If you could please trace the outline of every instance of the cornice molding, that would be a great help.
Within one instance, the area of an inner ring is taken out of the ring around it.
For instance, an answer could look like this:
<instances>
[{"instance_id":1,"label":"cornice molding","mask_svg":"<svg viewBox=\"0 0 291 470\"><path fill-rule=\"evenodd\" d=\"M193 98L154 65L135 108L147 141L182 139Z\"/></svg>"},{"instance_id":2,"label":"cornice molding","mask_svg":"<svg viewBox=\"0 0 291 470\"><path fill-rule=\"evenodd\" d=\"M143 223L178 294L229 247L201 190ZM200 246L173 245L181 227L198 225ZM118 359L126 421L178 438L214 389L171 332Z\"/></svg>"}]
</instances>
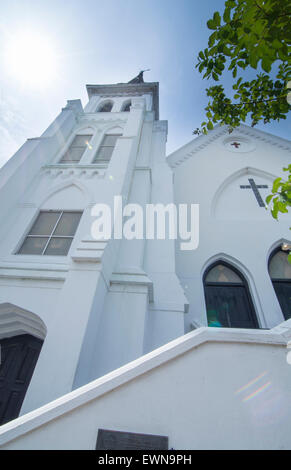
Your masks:
<instances>
[{"instance_id":1,"label":"cornice molding","mask_svg":"<svg viewBox=\"0 0 291 470\"><path fill-rule=\"evenodd\" d=\"M84 115L80 116L78 120L78 124L86 124L88 125L98 123L96 124L101 124L105 123L112 122L117 125L126 123L128 118L128 113L123 113L125 118L121 118L120 115L122 113L106 113L106 117L100 117L101 113L97 112L95 113L85 113ZM105 112L101 114L104 116Z\"/></svg>"},{"instance_id":2,"label":"cornice molding","mask_svg":"<svg viewBox=\"0 0 291 470\"><path fill-rule=\"evenodd\" d=\"M158 120L159 118L159 82L150 82L148 83L141 83L135 84L125 83L105 85L85 85L88 93L89 101L92 96L96 95L104 97L127 96L131 96L151 93L153 97L153 108L155 112L155 119Z\"/></svg>"},{"instance_id":3,"label":"cornice molding","mask_svg":"<svg viewBox=\"0 0 291 470\"><path fill-rule=\"evenodd\" d=\"M199 136L168 156L167 159L169 166L174 169L179 166L198 152L202 150L222 136L225 135L230 135L226 126L222 127L218 125L208 134ZM258 129L251 128L245 125L242 125L233 131L233 134L248 136L252 138L266 143L279 148L282 150L291 152L291 142L288 141L274 135L266 133ZM179 157L184 149L185 155Z\"/></svg>"}]
</instances>

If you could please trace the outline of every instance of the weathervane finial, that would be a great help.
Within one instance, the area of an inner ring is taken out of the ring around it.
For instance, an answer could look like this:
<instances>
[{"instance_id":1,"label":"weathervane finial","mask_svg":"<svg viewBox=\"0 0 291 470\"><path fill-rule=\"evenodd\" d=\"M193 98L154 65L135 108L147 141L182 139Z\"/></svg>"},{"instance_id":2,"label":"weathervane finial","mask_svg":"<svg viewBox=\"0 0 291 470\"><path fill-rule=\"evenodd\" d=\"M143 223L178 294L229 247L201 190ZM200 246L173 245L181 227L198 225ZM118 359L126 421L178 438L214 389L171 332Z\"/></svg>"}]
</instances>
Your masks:
<instances>
[{"instance_id":1,"label":"weathervane finial","mask_svg":"<svg viewBox=\"0 0 291 470\"><path fill-rule=\"evenodd\" d=\"M146 69L146 70L139 71L141 72L134 78L130 81L127 83L131 84L140 83L144 83L143 74L145 72L150 71L150 69Z\"/></svg>"}]
</instances>

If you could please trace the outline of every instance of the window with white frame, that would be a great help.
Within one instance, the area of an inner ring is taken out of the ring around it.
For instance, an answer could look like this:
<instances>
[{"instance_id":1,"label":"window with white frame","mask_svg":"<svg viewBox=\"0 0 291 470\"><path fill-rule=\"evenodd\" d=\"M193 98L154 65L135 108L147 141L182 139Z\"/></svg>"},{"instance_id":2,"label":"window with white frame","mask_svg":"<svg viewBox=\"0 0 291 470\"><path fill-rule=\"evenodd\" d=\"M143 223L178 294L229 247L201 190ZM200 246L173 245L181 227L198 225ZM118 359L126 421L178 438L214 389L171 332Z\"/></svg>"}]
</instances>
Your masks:
<instances>
[{"instance_id":1,"label":"window with white frame","mask_svg":"<svg viewBox=\"0 0 291 470\"><path fill-rule=\"evenodd\" d=\"M60 161L60 163L78 163L81 159L84 153L87 148L91 148L90 143L91 137L92 139L92 134L87 134L89 135L76 135L73 140L67 151L65 152Z\"/></svg>"},{"instance_id":2,"label":"window with white frame","mask_svg":"<svg viewBox=\"0 0 291 470\"><path fill-rule=\"evenodd\" d=\"M106 134L103 139L95 157L94 162L94 163L103 162L109 162L116 144L117 139L123 134Z\"/></svg>"},{"instance_id":3,"label":"window with white frame","mask_svg":"<svg viewBox=\"0 0 291 470\"><path fill-rule=\"evenodd\" d=\"M66 256L68 253L82 215L82 212L78 211L53 211L41 211L38 216L17 253L17 254L28 255L53 255Z\"/></svg>"}]
</instances>

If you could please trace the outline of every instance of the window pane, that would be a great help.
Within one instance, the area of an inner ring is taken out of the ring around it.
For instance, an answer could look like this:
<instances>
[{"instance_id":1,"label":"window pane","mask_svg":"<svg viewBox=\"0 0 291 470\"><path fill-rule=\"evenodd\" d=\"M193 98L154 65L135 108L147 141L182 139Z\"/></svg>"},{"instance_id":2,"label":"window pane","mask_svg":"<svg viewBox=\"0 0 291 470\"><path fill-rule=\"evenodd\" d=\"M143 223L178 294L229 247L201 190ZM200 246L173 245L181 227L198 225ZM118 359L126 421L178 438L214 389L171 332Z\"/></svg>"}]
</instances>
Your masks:
<instances>
[{"instance_id":1,"label":"window pane","mask_svg":"<svg viewBox=\"0 0 291 470\"><path fill-rule=\"evenodd\" d=\"M205 293L206 303L207 309L208 325L214 327L248 328L257 328L258 326L256 318L245 287L243 285L237 286L217 286L205 286Z\"/></svg>"},{"instance_id":2,"label":"window pane","mask_svg":"<svg viewBox=\"0 0 291 470\"><path fill-rule=\"evenodd\" d=\"M208 283L226 283L228 282L233 283L238 283L242 284L242 281L240 277L232 270L226 266L221 264L219 264L214 267L214 268L210 270L206 277L205 282Z\"/></svg>"},{"instance_id":3,"label":"window pane","mask_svg":"<svg viewBox=\"0 0 291 470\"><path fill-rule=\"evenodd\" d=\"M90 141L92 137L92 135L76 135L71 145L71 147L78 146L87 146Z\"/></svg>"},{"instance_id":4,"label":"window pane","mask_svg":"<svg viewBox=\"0 0 291 470\"><path fill-rule=\"evenodd\" d=\"M291 282L286 281L282 282L278 281L274 281L273 284L274 288L284 316L285 320L288 320L291 316Z\"/></svg>"},{"instance_id":5,"label":"window pane","mask_svg":"<svg viewBox=\"0 0 291 470\"><path fill-rule=\"evenodd\" d=\"M48 240L48 238L28 237L27 237L24 242L22 246L18 252L18 254L20 254L41 255L43 251Z\"/></svg>"},{"instance_id":6,"label":"window pane","mask_svg":"<svg viewBox=\"0 0 291 470\"><path fill-rule=\"evenodd\" d=\"M98 153L95 159L95 161L101 160L109 161L113 152L114 148L115 147L100 147L98 151Z\"/></svg>"},{"instance_id":7,"label":"window pane","mask_svg":"<svg viewBox=\"0 0 291 470\"><path fill-rule=\"evenodd\" d=\"M282 251L278 251L272 258L270 262L269 269L270 277L273 279L291 279L291 265L288 261L288 256L287 252Z\"/></svg>"},{"instance_id":8,"label":"window pane","mask_svg":"<svg viewBox=\"0 0 291 470\"><path fill-rule=\"evenodd\" d=\"M44 255L58 255L65 256L67 255L70 248L72 242L72 238L52 238L49 243L45 251Z\"/></svg>"},{"instance_id":9,"label":"window pane","mask_svg":"<svg viewBox=\"0 0 291 470\"><path fill-rule=\"evenodd\" d=\"M114 147L118 138L121 136L119 135L105 135L103 140L102 142L102 146L112 146Z\"/></svg>"},{"instance_id":10,"label":"window pane","mask_svg":"<svg viewBox=\"0 0 291 470\"><path fill-rule=\"evenodd\" d=\"M74 236L76 231L82 214L78 212L64 212L53 234L55 237L55 235L68 236Z\"/></svg>"},{"instance_id":11,"label":"window pane","mask_svg":"<svg viewBox=\"0 0 291 470\"><path fill-rule=\"evenodd\" d=\"M30 232L28 233L31 235L45 235L50 236L55 226L60 215L60 212L40 212L40 213L35 222Z\"/></svg>"},{"instance_id":12,"label":"window pane","mask_svg":"<svg viewBox=\"0 0 291 470\"><path fill-rule=\"evenodd\" d=\"M85 147L72 147L64 154L61 160L61 162L79 162L85 150Z\"/></svg>"}]
</instances>

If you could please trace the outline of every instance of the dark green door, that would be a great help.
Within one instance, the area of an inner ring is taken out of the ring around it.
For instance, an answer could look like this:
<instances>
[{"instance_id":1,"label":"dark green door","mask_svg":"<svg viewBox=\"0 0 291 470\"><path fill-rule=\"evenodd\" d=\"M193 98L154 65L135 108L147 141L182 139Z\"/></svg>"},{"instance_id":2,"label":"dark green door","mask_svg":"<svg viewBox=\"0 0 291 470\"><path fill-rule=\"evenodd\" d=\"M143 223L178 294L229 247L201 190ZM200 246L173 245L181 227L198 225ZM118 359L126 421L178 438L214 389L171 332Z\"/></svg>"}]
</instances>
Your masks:
<instances>
[{"instance_id":1,"label":"dark green door","mask_svg":"<svg viewBox=\"0 0 291 470\"><path fill-rule=\"evenodd\" d=\"M0 381L0 425L18 417L24 398L39 356L43 341L30 335L20 335L11 338L7 338L0 340L1 350Z\"/></svg>"}]
</instances>

